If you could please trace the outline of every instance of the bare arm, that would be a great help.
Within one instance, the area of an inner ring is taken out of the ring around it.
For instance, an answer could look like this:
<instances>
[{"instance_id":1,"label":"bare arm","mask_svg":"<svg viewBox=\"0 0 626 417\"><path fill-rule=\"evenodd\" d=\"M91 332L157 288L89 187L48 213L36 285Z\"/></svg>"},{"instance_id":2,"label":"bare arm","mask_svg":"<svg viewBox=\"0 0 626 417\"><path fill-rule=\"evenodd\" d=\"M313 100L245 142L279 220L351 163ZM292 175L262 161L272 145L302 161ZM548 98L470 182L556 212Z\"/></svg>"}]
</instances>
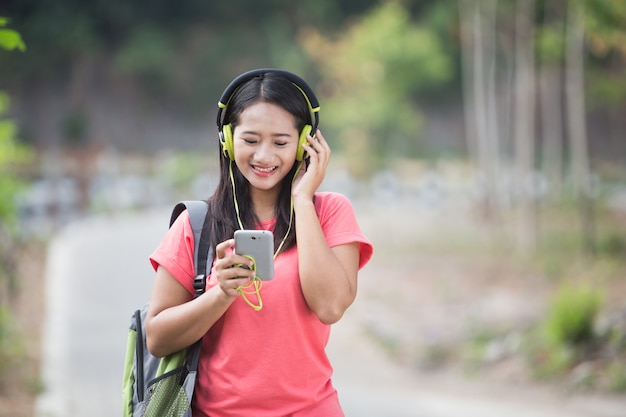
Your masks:
<instances>
[{"instance_id":1,"label":"bare arm","mask_svg":"<svg viewBox=\"0 0 626 417\"><path fill-rule=\"evenodd\" d=\"M297 228L299 271L302 288L307 304L317 315L323 323L330 324L337 322L355 299L357 291L357 277L359 258L359 246L357 242L329 248L318 219L312 201L309 208L305 203L300 204L297 219Z\"/></svg>"},{"instance_id":2,"label":"bare arm","mask_svg":"<svg viewBox=\"0 0 626 417\"><path fill-rule=\"evenodd\" d=\"M226 311L239 293L234 289L241 285L245 285L253 272L243 268L235 268L231 266L237 263L244 264L249 263L249 259L229 253L228 249L232 247L235 242L231 239L218 245L216 249L216 261L213 274L217 274L219 284L211 288L200 297L193 299L190 293L163 267L158 268L146 320L146 334L148 348L153 355L159 357L167 355L187 347L199 340Z\"/></svg>"},{"instance_id":3,"label":"bare arm","mask_svg":"<svg viewBox=\"0 0 626 417\"><path fill-rule=\"evenodd\" d=\"M301 172L292 188L296 218L296 233L298 244L299 273L304 296L308 305L324 323L331 324L339 320L355 299L357 290L357 278L359 259L359 244L355 242L330 248L323 233L313 202L313 195L323 180L331 153L330 148L319 130L316 140L308 140L311 144L305 146L310 159L306 172Z\"/></svg>"}]
</instances>

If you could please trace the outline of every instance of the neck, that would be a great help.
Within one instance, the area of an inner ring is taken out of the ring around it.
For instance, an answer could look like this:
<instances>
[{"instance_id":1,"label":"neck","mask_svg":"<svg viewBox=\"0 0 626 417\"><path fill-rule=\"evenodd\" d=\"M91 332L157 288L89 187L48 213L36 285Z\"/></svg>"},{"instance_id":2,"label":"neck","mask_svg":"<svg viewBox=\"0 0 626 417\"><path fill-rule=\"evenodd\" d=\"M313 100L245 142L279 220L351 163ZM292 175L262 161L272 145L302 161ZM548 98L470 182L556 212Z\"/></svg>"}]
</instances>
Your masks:
<instances>
[{"instance_id":1,"label":"neck","mask_svg":"<svg viewBox=\"0 0 626 417\"><path fill-rule=\"evenodd\" d=\"M273 219L276 215L276 207L278 200L279 190L275 191L267 191L251 190L250 196L252 200L254 211L260 221L265 221Z\"/></svg>"}]
</instances>

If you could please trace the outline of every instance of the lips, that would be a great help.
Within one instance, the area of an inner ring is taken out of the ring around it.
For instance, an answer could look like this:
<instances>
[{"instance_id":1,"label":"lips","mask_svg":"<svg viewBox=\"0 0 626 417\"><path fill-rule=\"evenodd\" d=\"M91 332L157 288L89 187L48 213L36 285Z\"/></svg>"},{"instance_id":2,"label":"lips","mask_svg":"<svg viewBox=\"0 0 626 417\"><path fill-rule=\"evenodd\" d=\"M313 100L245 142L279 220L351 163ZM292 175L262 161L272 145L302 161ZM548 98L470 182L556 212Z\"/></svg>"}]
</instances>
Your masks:
<instances>
[{"instance_id":1,"label":"lips","mask_svg":"<svg viewBox=\"0 0 626 417\"><path fill-rule=\"evenodd\" d=\"M252 169L258 174L265 175L269 175L273 173L273 172L277 170L277 166L266 167L254 165L252 165Z\"/></svg>"}]
</instances>

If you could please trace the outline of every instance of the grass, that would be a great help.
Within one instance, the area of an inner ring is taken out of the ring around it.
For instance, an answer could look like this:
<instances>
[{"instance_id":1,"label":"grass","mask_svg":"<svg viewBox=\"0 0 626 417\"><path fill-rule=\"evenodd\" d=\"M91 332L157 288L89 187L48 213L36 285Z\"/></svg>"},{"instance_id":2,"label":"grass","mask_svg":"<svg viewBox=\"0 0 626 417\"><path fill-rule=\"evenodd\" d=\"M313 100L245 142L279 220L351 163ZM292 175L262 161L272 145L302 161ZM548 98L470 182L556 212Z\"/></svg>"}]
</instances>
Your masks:
<instances>
[{"instance_id":1,"label":"grass","mask_svg":"<svg viewBox=\"0 0 626 417\"><path fill-rule=\"evenodd\" d=\"M552 346L566 346L577 347L587 345L593 342L595 337L594 330L594 324L601 308L603 297L599 290L590 287L586 285L578 286L565 282L558 290L556 294L550 302L548 314L543 324L546 339Z\"/></svg>"}]
</instances>

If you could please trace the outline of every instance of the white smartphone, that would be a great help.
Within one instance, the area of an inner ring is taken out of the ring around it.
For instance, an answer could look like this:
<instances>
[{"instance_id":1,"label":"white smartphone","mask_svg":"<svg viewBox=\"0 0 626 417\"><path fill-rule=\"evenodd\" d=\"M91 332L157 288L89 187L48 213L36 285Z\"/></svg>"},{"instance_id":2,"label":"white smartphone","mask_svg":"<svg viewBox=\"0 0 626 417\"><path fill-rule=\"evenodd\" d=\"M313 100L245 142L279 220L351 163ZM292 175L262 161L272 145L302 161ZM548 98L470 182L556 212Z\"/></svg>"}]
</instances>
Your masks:
<instances>
[{"instance_id":1,"label":"white smartphone","mask_svg":"<svg viewBox=\"0 0 626 417\"><path fill-rule=\"evenodd\" d=\"M274 243L273 232L265 230L238 230L234 232L235 246L235 254L252 257L256 265L256 275L262 280L269 280L273 279L274 273L274 262L273 255Z\"/></svg>"}]
</instances>

